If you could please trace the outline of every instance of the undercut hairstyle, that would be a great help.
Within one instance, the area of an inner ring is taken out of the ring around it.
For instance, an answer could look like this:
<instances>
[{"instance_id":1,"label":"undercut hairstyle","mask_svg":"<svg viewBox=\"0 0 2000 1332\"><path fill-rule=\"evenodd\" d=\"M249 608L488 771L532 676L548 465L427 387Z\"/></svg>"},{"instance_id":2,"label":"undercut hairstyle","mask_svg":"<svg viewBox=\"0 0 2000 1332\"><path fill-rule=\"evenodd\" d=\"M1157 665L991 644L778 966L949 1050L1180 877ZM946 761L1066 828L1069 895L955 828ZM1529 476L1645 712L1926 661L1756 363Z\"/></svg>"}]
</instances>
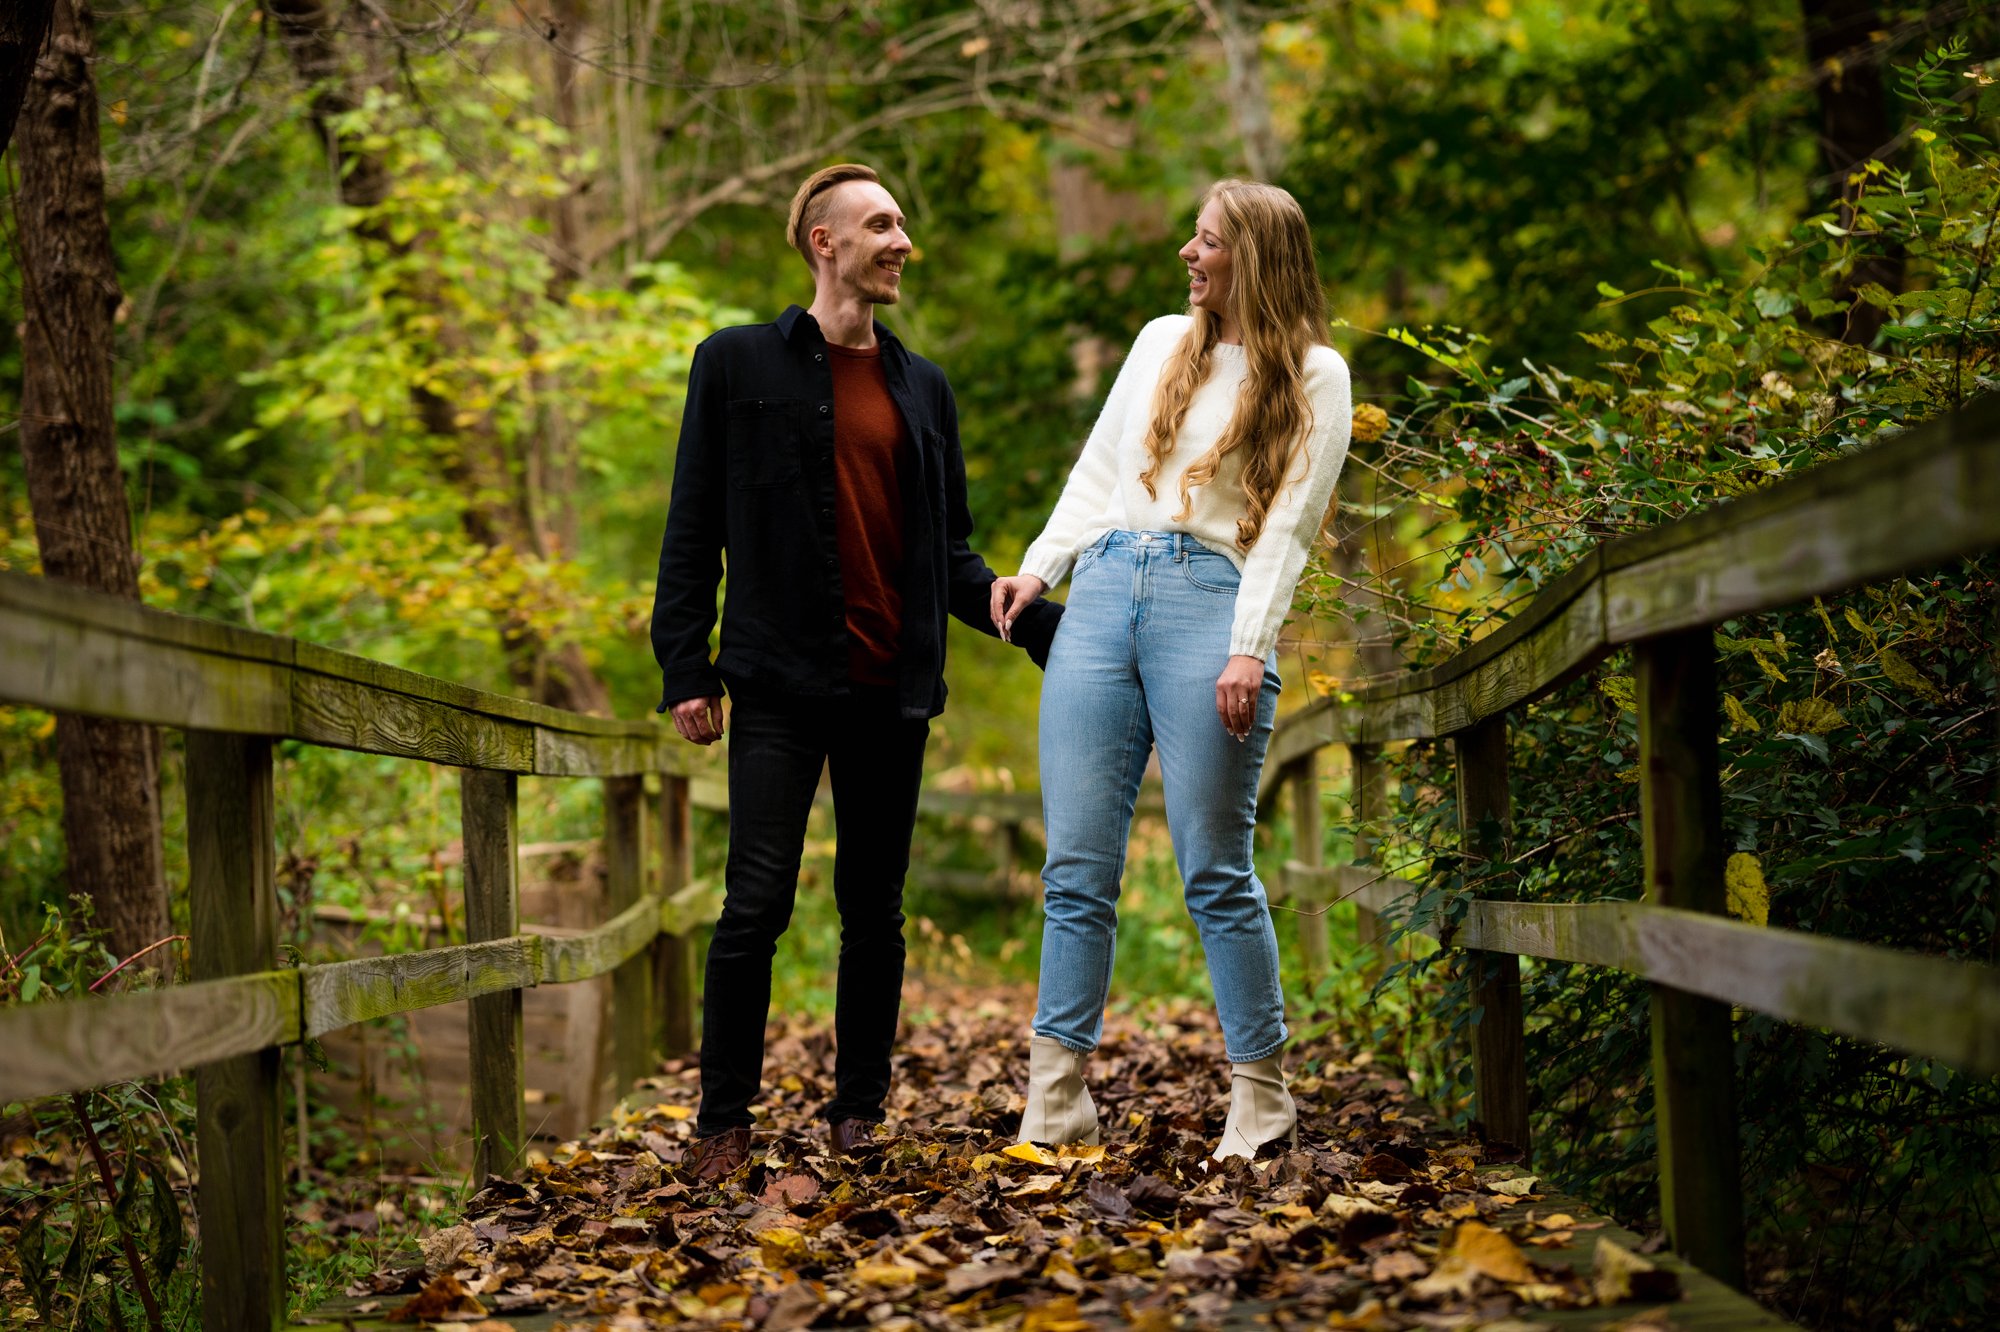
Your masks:
<instances>
[{"instance_id":1,"label":"undercut hairstyle","mask_svg":"<svg viewBox=\"0 0 2000 1332\"><path fill-rule=\"evenodd\" d=\"M826 167L814 173L800 185L790 205L787 226L787 240L802 256L810 269L817 273L816 259L811 247L810 236L814 228L825 223L831 211L835 187L851 181L879 182L880 178L875 170L865 165L847 163Z\"/></svg>"}]
</instances>

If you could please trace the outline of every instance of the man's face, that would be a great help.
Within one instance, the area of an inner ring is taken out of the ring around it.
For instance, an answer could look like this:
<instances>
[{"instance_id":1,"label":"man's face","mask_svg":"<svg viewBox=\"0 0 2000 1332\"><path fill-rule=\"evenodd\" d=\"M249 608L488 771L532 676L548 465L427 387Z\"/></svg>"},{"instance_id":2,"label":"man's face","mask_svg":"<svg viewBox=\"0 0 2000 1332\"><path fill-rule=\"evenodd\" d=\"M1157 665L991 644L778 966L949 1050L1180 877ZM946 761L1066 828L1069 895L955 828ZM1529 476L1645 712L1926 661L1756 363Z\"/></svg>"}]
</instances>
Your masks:
<instances>
[{"instance_id":1,"label":"man's face","mask_svg":"<svg viewBox=\"0 0 2000 1332\"><path fill-rule=\"evenodd\" d=\"M842 290L875 304L895 304L899 300L901 271L913 247L904 229L905 217L891 194L877 182L849 181L835 187L836 197L826 222L813 230L821 256L821 283L831 280ZM830 276L824 250L829 245L832 251Z\"/></svg>"}]
</instances>

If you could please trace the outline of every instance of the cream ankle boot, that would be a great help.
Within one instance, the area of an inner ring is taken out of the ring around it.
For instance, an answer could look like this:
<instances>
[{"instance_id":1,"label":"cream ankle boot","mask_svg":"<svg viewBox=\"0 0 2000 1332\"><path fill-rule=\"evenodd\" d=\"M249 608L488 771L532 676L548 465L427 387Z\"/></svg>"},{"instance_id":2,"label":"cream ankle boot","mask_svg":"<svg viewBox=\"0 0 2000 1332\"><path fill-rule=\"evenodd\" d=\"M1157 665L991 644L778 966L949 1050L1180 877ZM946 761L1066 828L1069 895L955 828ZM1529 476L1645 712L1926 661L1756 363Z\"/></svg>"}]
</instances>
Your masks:
<instances>
[{"instance_id":1,"label":"cream ankle boot","mask_svg":"<svg viewBox=\"0 0 2000 1332\"><path fill-rule=\"evenodd\" d=\"M1017 1141L1065 1145L1099 1143L1100 1131L1096 1109L1081 1074L1086 1055L1075 1052L1053 1039L1035 1035L1030 1044L1030 1065L1027 1101Z\"/></svg>"},{"instance_id":2,"label":"cream ankle boot","mask_svg":"<svg viewBox=\"0 0 2000 1332\"><path fill-rule=\"evenodd\" d=\"M1282 1137L1297 1145L1296 1111L1282 1069L1282 1054L1275 1054L1261 1060L1231 1064L1231 1104L1221 1141L1211 1157L1218 1162L1233 1156L1253 1159L1259 1146Z\"/></svg>"}]
</instances>

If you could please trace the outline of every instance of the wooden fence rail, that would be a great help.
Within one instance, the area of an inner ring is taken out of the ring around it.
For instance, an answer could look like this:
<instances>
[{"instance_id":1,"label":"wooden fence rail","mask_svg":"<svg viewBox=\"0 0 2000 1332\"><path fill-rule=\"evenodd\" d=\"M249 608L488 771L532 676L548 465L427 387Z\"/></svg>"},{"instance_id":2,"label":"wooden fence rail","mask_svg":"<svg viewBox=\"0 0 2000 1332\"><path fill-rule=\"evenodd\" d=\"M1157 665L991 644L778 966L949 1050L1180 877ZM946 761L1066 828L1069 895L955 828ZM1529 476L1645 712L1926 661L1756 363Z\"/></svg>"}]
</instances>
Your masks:
<instances>
[{"instance_id":1,"label":"wooden fence rail","mask_svg":"<svg viewBox=\"0 0 2000 1332\"><path fill-rule=\"evenodd\" d=\"M1768 610L2000 546L2000 399L1987 399L1960 413L1682 520L1596 547L1500 630L1435 667L1365 691L1348 702L1325 700L1287 718L1273 735L1261 806L1274 812L1280 786L1292 783L1297 854L1283 869L1279 890L1301 907L1307 961L1325 963L1325 907L1352 900L1371 939L1382 913L1408 921L1423 885L1375 865L1386 804L1381 746L1403 740L1450 738L1456 759L1464 855L1487 864L1484 893L1452 927L1425 931L1463 953L1472 982L1474 1113L1489 1135L1529 1148L1519 962L1521 955L1623 969L1652 983L1653 1062L1663 1215L1673 1246L1706 1273L1742 1285L1742 1214L1733 1083L1731 1004L1870 1040L1987 1076L2000 1074L2000 969L1793 931L1740 924L1725 917L1714 625L1739 614ZM1510 821L1506 719L1627 645L1633 648L1640 734L1640 810L1646 900L1561 905L1507 901L1503 850L1482 838ZM1321 865L1318 753L1346 746L1357 818L1354 865Z\"/></svg>"},{"instance_id":2,"label":"wooden fence rail","mask_svg":"<svg viewBox=\"0 0 2000 1332\"><path fill-rule=\"evenodd\" d=\"M277 1328L285 1315L279 1048L366 1019L467 1000L476 1173L506 1174L525 1147L521 992L527 987L613 975L613 1050L621 1081L641 1075L658 1050L689 1050L695 1041L695 933L718 912L721 891L691 878L690 756L662 725L587 717L460 686L314 645L165 613L34 578L0 574L0 702L177 727L185 732L192 982L153 992L0 1009L0 1101L45 1095L191 1067L195 1068L204 1326L212 1331ZM273 742L284 739L459 766L467 943L412 953L277 970ZM612 920L569 938L521 932L518 901L518 776L600 778L605 790L604 850Z\"/></svg>"}]
</instances>

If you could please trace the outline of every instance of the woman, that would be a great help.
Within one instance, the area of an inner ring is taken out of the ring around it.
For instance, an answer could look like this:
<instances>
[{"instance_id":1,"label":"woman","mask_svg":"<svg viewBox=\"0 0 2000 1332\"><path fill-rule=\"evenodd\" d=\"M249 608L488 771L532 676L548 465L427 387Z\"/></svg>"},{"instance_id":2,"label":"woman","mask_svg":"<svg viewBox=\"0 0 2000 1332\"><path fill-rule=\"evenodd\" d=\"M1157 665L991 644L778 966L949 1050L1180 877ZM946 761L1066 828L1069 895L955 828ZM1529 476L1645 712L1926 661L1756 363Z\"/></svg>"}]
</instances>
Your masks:
<instances>
[{"instance_id":1,"label":"woman","mask_svg":"<svg viewBox=\"0 0 2000 1332\"><path fill-rule=\"evenodd\" d=\"M1274 927L1251 860L1256 790L1276 707L1275 644L1312 541L1321 528L1348 446L1351 401L1345 364L1325 340L1326 312L1304 215L1289 193L1265 184L1223 180L1204 196L1194 236L1179 252L1189 271L1191 314L1157 318L1140 332L1045 529L1027 552L1019 575L994 583L994 622L1006 638L1016 615L1067 574L1074 581L1043 681L1040 738L1046 832L1045 933L1021 1141L1097 1142L1097 1116L1081 1072L1100 1038L1115 945L1117 899L1134 800L1151 750L1158 746L1173 846L1208 962L1232 1073L1229 1118L1213 1157L1252 1156L1263 1143L1297 1135L1280 1059L1286 1036Z\"/></svg>"}]
</instances>

